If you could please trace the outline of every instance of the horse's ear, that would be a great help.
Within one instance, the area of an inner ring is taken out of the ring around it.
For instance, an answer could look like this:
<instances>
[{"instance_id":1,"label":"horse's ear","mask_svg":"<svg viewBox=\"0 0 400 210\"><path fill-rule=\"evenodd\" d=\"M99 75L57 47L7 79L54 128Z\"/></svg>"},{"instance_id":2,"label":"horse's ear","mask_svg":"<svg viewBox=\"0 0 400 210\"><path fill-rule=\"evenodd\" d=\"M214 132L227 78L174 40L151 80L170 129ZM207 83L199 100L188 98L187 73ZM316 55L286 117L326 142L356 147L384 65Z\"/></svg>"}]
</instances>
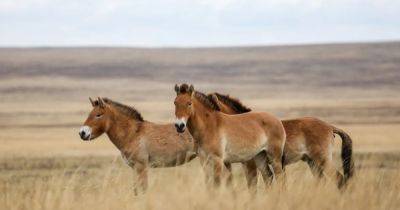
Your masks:
<instances>
[{"instance_id":1,"label":"horse's ear","mask_svg":"<svg viewBox=\"0 0 400 210\"><path fill-rule=\"evenodd\" d=\"M174 89L177 94L179 94L180 89L178 85L176 83Z\"/></svg>"},{"instance_id":2,"label":"horse's ear","mask_svg":"<svg viewBox=\"0 0 400 210\"><path fill-rule=\"evenodd\" d=\"M189 88L189 92L191 95L194 91L194 86L192 85L191 84Z\"/></svg>"},{"instance_id":3,"label":"horse's ear","mask_svg":"<svg viewBox=\"0 0 400 210\"><path fill-rule=\"evenodd\" d=\"M93 107L95 107L95 103L91 98L90 96L89 99Z\"/></svg>"},{"instance_id":4,"label":"horse's ear","mask_svg":"<svg viewBox=\"0 0 400 210\"><path fill-rule=\"evenodd\" d=\"M105 104L102 98L100 97L98 97L98 104L100 108L104 108L105 106Z\"/></svg>"}]
</instances>

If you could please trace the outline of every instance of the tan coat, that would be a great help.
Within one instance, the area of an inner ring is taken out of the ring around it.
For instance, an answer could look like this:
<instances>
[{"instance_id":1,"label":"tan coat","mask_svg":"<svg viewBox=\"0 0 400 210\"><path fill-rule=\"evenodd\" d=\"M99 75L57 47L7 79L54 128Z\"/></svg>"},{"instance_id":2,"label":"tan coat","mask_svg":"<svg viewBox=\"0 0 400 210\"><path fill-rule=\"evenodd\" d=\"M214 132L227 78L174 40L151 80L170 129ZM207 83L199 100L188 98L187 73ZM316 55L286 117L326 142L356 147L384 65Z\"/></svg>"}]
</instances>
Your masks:
<instances>
[{"instance_id":1,"label":"tan coat","mask_svg":"<svg viewBox=\"0 0 400 210\"><path fill-rule=\"evenodd\" d=\"M142 117L138 111L131 107L118 103L106 98L100 98L96 101L92 101L93 108L81 129L80 135L83 140L92 140L105 133L116 147L121 151L121 155L128 165L136 170L138 174L138 183L141 190L147 189L147 167L171 167L183 164L188 161L196 157L194 140L188 132L178 134L175 129L173 124L161 125L146 121Z\"/></svg>"},{"instance_id":2,"label":"tan coat","mask_svg":"<svg viewBox=\"0 0 400 210\"><path fill-rule=\"evenodd\" d=\"M199 146L199 156L204 166L207 175L213 175L214 183L218 185L222 177L225 164L238 162L245 163L251 160L255 161L257 167L261 172L265 181L269 184L274 175L280 175L282 171L282 161L283 148L285 141L285 132L281 121L273 115L263 112L254 112L235 115L230 115L220 112L218 106L204 94L194 90L193 86L184 85L174 87L177 95L174 101L175 105L176 127L178 132L182 132L187 128ZM271 168L267 166L269 164Z\"/></svg>"},{"instance_id":3,"label":"tan coat","mask_svg":"<svg viewBox=\"0 0 400 210\"><path fill-rule=\"evenodd\" d=\"M341 188L354 173L354 165L352 155L352 141L348 134L342 130L316 118L310 117L304 117L295 119L281 120L286 133L286 142L284 148L284 153L282 161L283 167L301 160L306 161L316 176L328 175L338 179L338 186ZM250 112L251 110L242 104L239 100L223 94L215 93L209 95L220 108L222 112L229 114L237 114ZM334 169L332 161L332 151L334 136L334 134L338 134L342 140L342 156L344 176L342 175ZM254 165L250 164L246 170L256 170Z\"/></svg>"}]
</instances>

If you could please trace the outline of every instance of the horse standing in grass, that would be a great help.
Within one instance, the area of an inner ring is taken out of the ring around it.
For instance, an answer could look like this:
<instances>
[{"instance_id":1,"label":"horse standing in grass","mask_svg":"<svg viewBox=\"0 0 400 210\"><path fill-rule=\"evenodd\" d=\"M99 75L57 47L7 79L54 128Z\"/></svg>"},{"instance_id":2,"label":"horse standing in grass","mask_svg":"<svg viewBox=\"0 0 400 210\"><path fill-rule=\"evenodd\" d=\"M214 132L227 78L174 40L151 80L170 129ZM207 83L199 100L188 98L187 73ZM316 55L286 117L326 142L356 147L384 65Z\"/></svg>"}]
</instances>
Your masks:
<instances>
[{"instance_id":1,"label":"horse standing in grass","mask_svg":"<svg viewBox=\"0 0 400 210\"><path fill-rule=\"evenodd\" d=\"M175 129L173 124L161 125L143 120L141 114L134 108L119 103L106 98L98 98L97 102L90 99L93 108L84 124L81 128L79 134L82 139L86 141L92 140L105 133L116 147L119 149L123 158L129 166L135 169L138 175L137 185L135 187L135 193L138 187L142 190L146 190L148 184L147 171L147 167L170 167L180 165L196 157L194 141L188 132L178 134Z\"/></svg>"},{"instance_id":2,"label":"horse standing in grass","mask_svg":"<svg viewBox=\"0 0 400 210\"><path fill-rule=\"evenodd\" d=\"M333 180L337 180L339 188L343 187L354 174L354 164L352 156L352 141L349 135L342 130L319 119L310 117L305 117L301 118L284 120L281 120L286 132L286 141L284 149L284 154L282 162L284 167L287 165L297 162L300 160L305 161L309 166L314 175L318 177L327 176L331 176ZM214 100L222 112L229 114L238 114L250 112L252 110L245 106L237 99L233 98L228 95L224 95L219 93L208 94L208 97ZM342 150L341 152L343 171L344 176L333 167L332 158L332 150L334 137L334 133L340 136L342 140ZM257 175L256 171L257 169L254 163L249 163L246 168L248 172L247 176ZM253 179L255 178L248 177L248 179Z\"/></svg>"},{"instance_id":3,"label":"horse standing in grass","mask_svg":"<svg viewBox=\"0 0 400 210\"><path fill-rule=\"evenodd\" d=\"M279 176L282 172L282 166L281 162L285 140L285 132L281 121L277 118L270 114L253 112L236 115L228 115L221 112L218 106L204 94L194 90L192 85L183 84L180 86L176 85L175 88L177 95L174 102L175 106L175 114L177 119L175 124L177 132L184 133L186 126L198 145L198 154L201 162L204 167L207 180L212 174L214 184L219 185L224 174L225 164L239 162L243 163L253 160L260 171L266 183L270 183L275 176Z\"/></svg>"}]
</instances>

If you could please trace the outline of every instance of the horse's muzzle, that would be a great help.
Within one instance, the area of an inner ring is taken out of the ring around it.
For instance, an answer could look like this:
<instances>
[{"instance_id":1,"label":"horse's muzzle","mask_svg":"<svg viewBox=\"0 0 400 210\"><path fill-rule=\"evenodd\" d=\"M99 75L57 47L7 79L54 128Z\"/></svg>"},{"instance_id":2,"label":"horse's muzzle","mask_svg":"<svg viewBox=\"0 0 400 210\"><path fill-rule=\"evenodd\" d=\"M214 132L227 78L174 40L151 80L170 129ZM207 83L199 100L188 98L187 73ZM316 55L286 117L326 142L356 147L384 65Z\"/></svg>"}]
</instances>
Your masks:
<instances>
[{"instance_id":1,"label":"horse's muzzle","mask_svg":"<svg viewBox=\"0 0 400 210\"><path fill-rule=\"evenodd\" d=\"M178 133L183 133L185 131L185 127L186 127L184 123L175 123L175 127Z\"/></svg>"},{"instance_id":2,"label":"horse's muzzle","mask_svg":"<svg viewBox=\"0 0 400 210\"><path fill-rule=\"evenodd\" d=\"M85 140L89 140L90 135L88 135L84 132L79 132L79 134L81 138L81 139L87 141Z\"/></svg>"},{"instance_id":3,"label":"horse's muzzle","mask_svg":"<svg viewBox=\"0 0 400 210\"><path fill-rule=\"evenodd\" d=\"M91 134L91 130L88 126L84 126L80 129L79 134L79 135L83 141L84 139L85 141L90 140Z\"/></svg>"}]
</instances>

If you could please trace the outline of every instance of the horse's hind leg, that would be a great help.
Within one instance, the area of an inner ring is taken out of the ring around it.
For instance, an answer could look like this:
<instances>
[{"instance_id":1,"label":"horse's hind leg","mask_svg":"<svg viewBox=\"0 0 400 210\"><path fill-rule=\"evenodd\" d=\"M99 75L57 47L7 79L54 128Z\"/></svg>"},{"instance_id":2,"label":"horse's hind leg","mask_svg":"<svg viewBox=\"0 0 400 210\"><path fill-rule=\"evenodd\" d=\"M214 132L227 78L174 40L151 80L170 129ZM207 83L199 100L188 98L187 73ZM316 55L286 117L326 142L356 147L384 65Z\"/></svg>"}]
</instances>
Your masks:
<instances>
[{"instance_id":1,"label":"horse's hind leg","mask_svg":"<svg viewBox=\"0 0 400 210\"><path fill-rule=\"evenodd\" d=\"M321 161L316 161L308 156L305 156L301 159L305 162L306 162L309 167L311 172L313 176L318 178L322 178L323 174L323 170Z\"/></svg>"},{"instance_id":2,"label":"horse's hind leg","mask_svg":"<svg viewBox=\"0 0 400 210\"><path fill-rule=\"evenodd\" d=\"M283 150L281 146L282 145L276 144L276 146L274 145L270 145L270 147L267 152L267 158L269 162L270 167L274 174L274 176L276 180L278 183L283 185L282 188L285 184L285 180L286 180L283 168L282 160Z\"/></svg>"},{"instance_id":3,"label":"horse's hind leg","mask_svg":"<svg viewBox=\"0 0 400 210\"><path fill-rule=\"evenodd\" d=\"M324 178L328 178L338 183L339 188L340 187L343 179L343 175L338 171L335 168L332 163L331 158L324 156L320 155L322 156L316 156L305 159L310 168L312 173L314 176L320 178L318 179Z\"/></svg>"},{"instance_id":4,"label":"horse's hind leg","mask_svg":"<svg viewBox=\"0 0 400 210\"><path fill-rule=\"evenodd\" d=\"M334 166L334 165L332 161L327 161L324 166L324 176L326 176L328 177L337 184L338 188L341 188L343 185L343 176Z\"/></svg>"},{"instance_id":5,"label":"horse's hind leg","mask_svg":"<svg viewBox=\"0 0 400 210\"><path fill-rule=\"evenodd\" d=\"M260 172L267 187L271 184L274 178L274 174L273 170L269 166L270 161L269 160L267 157L267 153L264 151L262 152L261 152L254 157L254 159L256 166Z\"/></svg>"},{"instance_id":6,"label":"horse's hind leg","mask_svg":"<svg viewBox=\"0 0 400 210\"><path fill-rule=\"evenodd\" d=\"M282 161L278 157L270 155L266 155L269 156L266 158L270 159L270 165L269 163L270 171L273 171L274 178L276 183L282 188L285 188L286 186L286 176L283 170L282 165Z\"/></svg>"},{"instance_id":7,"label":"horse's hind leg","mask_svg":"<svg viewBox=\"0 0 400 210\"><path fill-rule=\"evenodd\" d=\"M256 163L254 159L252 159L248 161L243 163L242 165L244 170L246 179L247 181L247 185L250 190L256 190L257 184L257 167Z\"/></svg>"}]
</instances>

